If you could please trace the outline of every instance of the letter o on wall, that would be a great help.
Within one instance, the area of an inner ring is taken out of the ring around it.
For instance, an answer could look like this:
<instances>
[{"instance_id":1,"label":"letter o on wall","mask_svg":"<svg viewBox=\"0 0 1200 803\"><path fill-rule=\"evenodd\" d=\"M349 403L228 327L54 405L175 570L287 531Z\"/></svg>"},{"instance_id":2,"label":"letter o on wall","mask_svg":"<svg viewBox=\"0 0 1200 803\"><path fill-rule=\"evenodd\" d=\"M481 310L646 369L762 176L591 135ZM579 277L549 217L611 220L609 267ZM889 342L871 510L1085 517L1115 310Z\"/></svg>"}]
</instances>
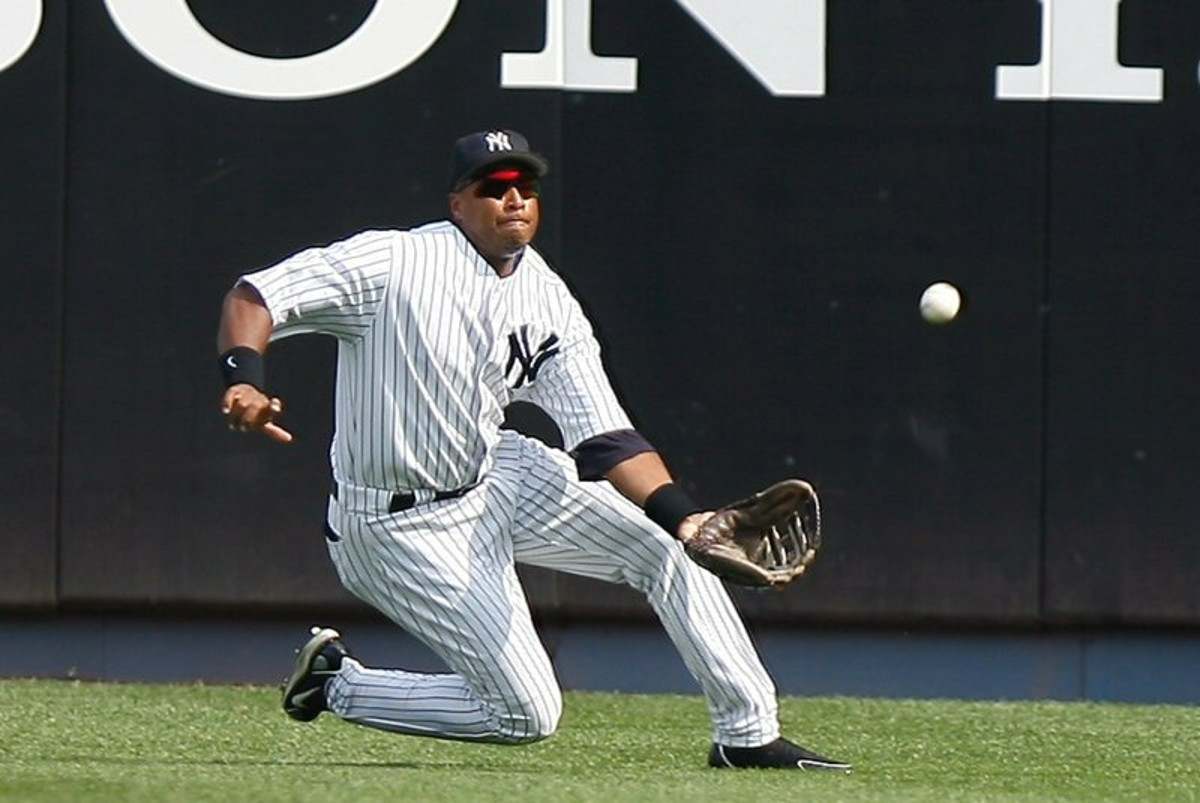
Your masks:
<instances>
[{"instance_id":1,"label":"letter o on wall","mask_svg":"<svg viewBox=\"0 0 1200 803\"><path fill-rule=\"evenodd\" d=\"M23 56L35 40L41 25L42 15L42 0L5 0L0 7L0 72L5 70Z\"/></svg>"},{"instance_id":2,"label":"letter o on wall","mask_svg":"<svg viewBox=\"0 0 1200 803\"><path fill-rule=\"evenodd\" d=\"M326 97L352 92L389 77L411 64L429 49L443 33L457 7L458 0L422 0L418 3L401 0L379 0L358 30L334 47L308 56L279 59L252 55L225 44L205 30L184 0L104 0L117 27L134 48L160 68L189 83L224 94L267 100L293 100Z\"/></svg>"}]
</instances>

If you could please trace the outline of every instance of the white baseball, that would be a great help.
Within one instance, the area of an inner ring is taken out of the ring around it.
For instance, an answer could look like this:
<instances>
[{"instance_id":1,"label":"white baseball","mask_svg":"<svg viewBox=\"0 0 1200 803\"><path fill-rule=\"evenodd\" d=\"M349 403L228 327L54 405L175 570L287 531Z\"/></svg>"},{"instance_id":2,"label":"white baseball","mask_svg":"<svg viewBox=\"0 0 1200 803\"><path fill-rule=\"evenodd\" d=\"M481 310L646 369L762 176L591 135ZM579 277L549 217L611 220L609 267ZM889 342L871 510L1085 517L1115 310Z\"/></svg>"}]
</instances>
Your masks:
<instances>
[{"instance_id":1,"label":"white baseball","mask_svg":"<svg viewBox=\"0 0 1200 803\"><path fill-rule=\"evenodd\" d=\"M955 286L946 282L937 282L927 287L920 298L919 307L921 315L926 322L937 325L945 324L955 319L961 307L961 295Z\"/></svg>"}]
</instances>

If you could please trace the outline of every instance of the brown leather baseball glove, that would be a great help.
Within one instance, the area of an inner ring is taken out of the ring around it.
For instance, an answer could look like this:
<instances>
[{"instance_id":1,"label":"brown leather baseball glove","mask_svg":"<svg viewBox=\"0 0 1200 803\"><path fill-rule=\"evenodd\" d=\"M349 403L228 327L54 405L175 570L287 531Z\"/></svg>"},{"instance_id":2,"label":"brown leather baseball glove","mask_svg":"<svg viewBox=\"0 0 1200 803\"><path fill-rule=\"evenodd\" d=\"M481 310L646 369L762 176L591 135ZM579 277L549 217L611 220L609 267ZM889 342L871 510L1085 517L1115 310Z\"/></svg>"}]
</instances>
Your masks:
<instances>
[{"instance_id":1,"label":"brown leather baseball glove","mask_svg":"<svg viewBox=\"0 0 1200 803\"><path fill-rule=\"evenodd\" d=\"M722 507L700 525L695 534L684 543L687 554L697 563L727 581L735 584L760 588L781 588L800 576L814 560L821 542L819 501L811 485L799 479L789 479L775 484L753 496Z\"/></svg>"}]
</instances>

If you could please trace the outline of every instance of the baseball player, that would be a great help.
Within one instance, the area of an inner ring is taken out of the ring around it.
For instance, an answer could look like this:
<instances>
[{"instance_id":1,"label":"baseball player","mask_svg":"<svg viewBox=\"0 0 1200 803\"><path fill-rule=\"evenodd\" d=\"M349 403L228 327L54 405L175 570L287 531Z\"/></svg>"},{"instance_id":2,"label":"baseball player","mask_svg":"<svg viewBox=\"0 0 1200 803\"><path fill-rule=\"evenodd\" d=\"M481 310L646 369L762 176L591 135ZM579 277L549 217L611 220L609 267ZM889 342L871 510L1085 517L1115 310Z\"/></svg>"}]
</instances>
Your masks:
<instances>
[{"instance_id":1,"label":"baseball player","mask_svg":"<svg viewBox=\"0 0 1200 803\"><path fill-rule=\"evenodd\" d=\"M267 269L241 277L225 298L217 340L226 386L220 408L230 427L287 443L292 437L280 422L284 402L268 393L263 358L269 341L317 331L337 337L336 409L326 533L329 554L344 587L433 648L451 672L434 674L368 667L354 658L336 630L315 627L284 687L283 707L293 719L308 721L327 710L350 722L403 734L513 745L550 737L558 724L563 699L550 661L536 633L513 564L521 562L629 585L644 593L707 699L714 729L710 766L849 770L849 764L825 758L780 737L775 690L721 582L680 548L712 515L693 503L671 477L655 450L634 428L607 380L594 334L576 299L531 244L540 222L539 182L549 165L516 130L492 130L465 135L452 146L447 219L405 231L366 231L329 246L304 250ZM514 400L532 401L557 421L568 452L500 428L505 406Z\"/></svg>"}]
</instances>

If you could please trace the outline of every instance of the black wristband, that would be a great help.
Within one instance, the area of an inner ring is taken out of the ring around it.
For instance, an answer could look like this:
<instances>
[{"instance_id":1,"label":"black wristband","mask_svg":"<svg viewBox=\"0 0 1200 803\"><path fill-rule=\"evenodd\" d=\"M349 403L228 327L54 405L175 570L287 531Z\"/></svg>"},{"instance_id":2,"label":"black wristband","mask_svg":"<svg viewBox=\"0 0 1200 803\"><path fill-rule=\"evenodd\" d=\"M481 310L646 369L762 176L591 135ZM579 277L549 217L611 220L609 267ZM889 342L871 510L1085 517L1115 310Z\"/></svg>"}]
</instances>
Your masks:
<instances>
[{"instance_id":1,"label":"black wristband","mask_svg":"<svg viewBox=\"0 0 1200 803\"><path fill-rule=\"evenodd\" d=\"M645 501L644 510L647 516L674 537L681 522L689 515L702 510L701 506L697 505L680 486L674 483L668 483L653 491Z\"/></svg>"},{"instance_id":2,"label":"black wristband","mask_svg":"<svg viewBox=\"0 0 1200 803\"><path fill-rule=\"evenodd\" d=\"M254 349L246 346L238 346L228 350L220 356L220 369L227 388L237 384L249 384L261 391L265 391L265 365L262 355Z\"/></svg>"}]
</instances>

